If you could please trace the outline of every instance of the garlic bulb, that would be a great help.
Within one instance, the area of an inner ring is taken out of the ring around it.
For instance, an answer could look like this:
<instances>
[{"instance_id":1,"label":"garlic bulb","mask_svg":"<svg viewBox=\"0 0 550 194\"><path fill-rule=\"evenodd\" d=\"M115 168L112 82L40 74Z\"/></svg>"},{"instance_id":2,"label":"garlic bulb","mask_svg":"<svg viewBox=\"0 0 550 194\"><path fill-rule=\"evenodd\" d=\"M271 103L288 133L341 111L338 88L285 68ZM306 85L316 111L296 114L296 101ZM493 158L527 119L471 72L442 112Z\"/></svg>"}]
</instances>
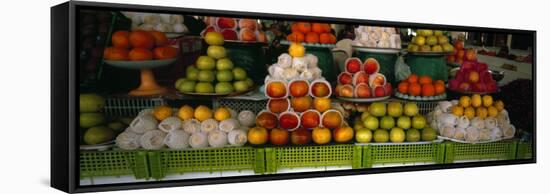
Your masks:
<instances>
[{"instance_id":1,"label":"garlic bulb","mask_svg":"<svg viewBox=\"0 0 550 194\"><path fill-rule=\"evenodd\" d=\"M459 128L464 128L464 129L468 127L469 125L470 127L470 121L466 116L462 116L458 119L457 126Z\"/></svg>"},{"instance_id":2,"label":"garlic bulb","mask_svg":"<svg viewBox=\"0 0 550 194\"><path fill-rule=\"evenodd\" d=\"M173 24L180 24L184 23L184 17L182 15L176 14L172 14L171 13L170 18L168 23Z\"/></svg>"},{"instance_id":3,"label":"garlic bulb","mask_svg":"<svg viewBox=\"0 0 550 194\"><path fill-rule=\"evenodd\" d=\"M152 115L148 115L144 114L146 115L139 116L134 119L130 124L130 129L134 132L138 134L142 134L148 131L149 131L153 130L157 128L158 122Z\"/></svg>"},{"instance_id":4,"label":"garlic bulb","mask_svg":"<svg viewBox=\"0 0 550 194\"><path fill-rule=\"evenodd\" d=\"M208 133L208 142L211 147L219 148L220 147L224 147L228 142L227 134L224 132L217 130L213 130Z\"/></svg>"},{"instance_id":5,"label":"garlic bulb","mask_svg":"<svg viewBox=\"0 0 550 194\"><path fill-rule=\"evenodd\" d=\"M233 130L229 132L227 136L228 137L228 141L230 145L241 146L243 146L247 141L247 134L245 131L241 130Z\"/></svg>"},{"instance_id":6,"label":"garlic bulb","mask_svg":"<svg viewBox=\"0 0 550 194\"><path fill-rule=\"evenodd\" d=\"M189 31L186 25L179 23L175 24L172 25L173 32L178 33L188 33Z\"/></svg>"},{"instance_id":7,"label":"garlic bulb","mask_svg":"<svg viewBox=\"0 0 550 194\"><path fill-rule=\"evenodd\" d=\"M169 117L160 122L158 126L159 129L165 132L169 132L173 130L177 130L181 129L182 125L182 121L177 117L172 116L170 117Z\"/></svg>"},{"instance_id":8,"label":"garlic bulb","mask_svg":"<svg viewBox=\"0 0 550 194\"><path fill-rule=\"evenodd\" d=\"M503 132L502 131L499 127L497 127L490 129L491 131L491 140L495 140L499 139L503 136Z\"/></svg>"},{"instance_id":9,"label":"garlic bulb","mask_svg":"<svg viewBox=\"0 0 550 194\"><path fill-rule=\"evenodd\" d=\"M198 120L194 119L189 119L182 122L182 129L186 132L191 134L195 133L200 132L201 128L201 124Z\"/></svg>"},{"instance_id":10,"label":"garlic bulb","mask_svg":"<svg viewBox=\"0 0 550 194\"><path fill-rule=\"evenodd\" d=\"M455 133L455 128L451 125L443 125L442 129L441 130L441 134L446 137L453 137Z\"/></svg>"},{"instance_id":11,"label":"garlic bulb","mask_svg":"<svg viewBox=\"0 0 550 194\"><path fill-rule=\"evenodd\" d=\"M140 143L141 147L147 150L156 150L161 149L164 145L164 140L166 135L167 134L162 131L158 130L152 130L147 132L140 137Z\"/></svg>"},{"instance_id":12,"label":"garlic bulb","mask_svg":"<svg viewBox=\"0 0 550 194\"><path fill-rule=\"evenodd\" d=\"M477 129L481 129L485 128L485 124L484 120L478 117L476 117L472 119L470 123L471 123L471 126L476 128Z\"/></svg>"},{"instance_id":13,"label":"garlic bulb","mask_svg":"<svg viewBox=\"0 0 550 194\"><path fill-rule=\"evenodd\" d=\"M243 110L245 111L241 111L238 115L238 120L241 125L247 127L252 127L255 123L255 116L256 116L252 111L248 110Z\"/></svg>"},{"instance_id":14,"label":"garlic bulb","mask_svg":"<svg viewBox=\"0 0 550 194\"><path fill-rule=\"evenodd\" d=\"M482 141L486 141L491 139L491 131L490 129L484 128L485 129L480 129L479 132L480 132L479 139Z\"/></svg>"},{"instance_id":15,"label":"garlic bulb","mask_svg":"<svg viewBox=\"0 0 550 194\"><path fill-rule=\"evenodd\" d=\"M497 124L497 120L495 118L491 117L488 117L484 119L484 127L490 129L496 128L498 126Z\"/></svg>"},{"instance_id":16,"label":"garlic bulb","mask_svg":"<svg viewBox=\"0 0 550 194\"><path fill-rule=\"evenodd\" d=\"M502 128L503 132L503 136L506 138L510 138L514 137L516 130L515 126L511 124L507 124Z\"/></svg>"},{"instance_id":17,"label":"garlic bulb","mask_svg":"<svg viewBox=\"0 0 550 194\"><path fill-rule=\"evenodd\" d=\"M308 53L303 57L307 59L307 64L308 64L307 68L314 68L318 67L318 59L315 55L311 54Z\"/></svg>"},{"instance_id":18,"label":"garlic bulb","mask_svg":"<svg viewBox=\"0 0 550 194\"><path fill-rule=\"evenodd\" d=\"M471 126L471 127L466 128L466 141L471 142L477 142L479 140L480 134L478 129L474 127Z\"/></svg>"},{"instance_id":19,"label":"garlic bulb","mask_svg":"<svg viewBox=\"0 0 550 194\"><path fill-rule=\"evenodd\" d=\"M231 119L227 119L220 122L219 126L219 130L223 132L227 133L239 127L239 121L235 120L237 119L229 118Z\"/></svg>"},{"instance_id":20,"label":"garlic bulb","mask_svg":"<svg viewBox=\"0 0 550 194\"><path fill-rule=\"evenodd\" d=\"M308 59L304 57L294 57L292 61L292 65L291 67L297 71L299 73L300 73L306 69L307 69L308 65Z\"/></svg>"},{"instance_id":21,"label":"garlic bulb","mask_svg":"<svg viewBox=\"0 0 550 194\"><path fill-rule=\"evenodd\" d=\"M299 75L297 71L293 68L285 68L284 70L283 68L282 78L286 80L290 80L298 77Z\"/></svg>"},{"instance_id":22,"label":"garlic bulb","mask_svg":"<svg viewBox=\"0 0 550 194\"><path fill-rule=\"evenodd\" d=\"M159 14L160 20L160 22L165 23L170 23L170 18L171 14Z\"/></svg>"},{"instance_id":23,"label":"garlic bulb","mask_svg":"<svg viewBox=\"0 0 550 194\"><path fill-rule=\"evenodd\" d=\"M163 23L158 23L158 24L154 26L154 30L156 30L162 32L171 32L173 31L172 26L171 24Z\"/></svg>"},{"instance_id":24,"label":"garlic bulb","mask_svg":"<svg viewBox=\"0 0 550 194\"><path fill-rule=\"evenodd\" d=\"M439 103L438 101L439 110L440 110L445 113L449 112L450 110L453 105L450 101L440 101Z\"/></svg>"},{"instance_id":25,"label":"garlic bulb","mask_svg":"<svg viewBox=\"0 0 550 194\"><path fill-rule=\"evenodd\" d=\"M452 137L453 139L464 140L466 135L466 129L464 128L456 128L455 131L454 135Z\"/></svg>"},{"instance_id":26,"label":"garlic bulb","mask_svg":"<svg viewBox=\"0 0 550 194\"><path fill-rule=\"evenodd\" d=\"M160 14L145 13L142 16L143 21L142 22L142 23L149 24L153 24L153 25L157 24L161 22L161 19L159 15Z\"/></svg>"},{"instance_id":27,"label":"garlic bulb","mask_svg":"<svg viewBox=\"0 0 550 194\"><path fill-rule=\"evenodd\" d=\"M208 140L207 135L206 133L198 132L192 134L189 139L189 145L193 148L203 148L208 147Z\"/></svg>"},{"instance_id":28,"label":"garlic bulb","mask_svg":"<svg viewBox=\"0 0 550 194\"><path fill-rule=\"evenodd\" d=\"M174 149L183 149L188 147L189 145L189 137L190 137L189 133L186 132L182 130L171 130L166 136L164 140L164 142L169 148Z\"/></svg>"},{"instance_id":29,"label":"garlic bulb","mask_svg":"<svg viewBox=\"0 0 550 194\"><path fill-rule=\"evenodd\" d=\"M126 130L118 135L115 141L117 146L118 147L124 150L134 150L140 147L139 141L140 137L140 135L131 131L132 130Z\"/></svg>"},{"instance_id":30,"label":"garlic bulb","mask_svg":"<svg viewBox=\"0 0 550 194\"><path fill-rule=\"evenodd\" d=\"M208 120L204 120L201 124L201 132L205 132L207 133L214 130L217 130L218 128L219 123L214 119L206 119Z\"/></svg>"},{"instance_id":31,"label":"garlic bulb","mask_svg":"<svg viewBox=\"0 0 550 194\"><path fill-rule=\"evenodd\" d=\"M283 68L287 68L291 66L292 64L293 59L292 58L289 54L285 53L281 54L278 58L278 59L277 63L279 67Z\"/></svg>"}]
</instances>

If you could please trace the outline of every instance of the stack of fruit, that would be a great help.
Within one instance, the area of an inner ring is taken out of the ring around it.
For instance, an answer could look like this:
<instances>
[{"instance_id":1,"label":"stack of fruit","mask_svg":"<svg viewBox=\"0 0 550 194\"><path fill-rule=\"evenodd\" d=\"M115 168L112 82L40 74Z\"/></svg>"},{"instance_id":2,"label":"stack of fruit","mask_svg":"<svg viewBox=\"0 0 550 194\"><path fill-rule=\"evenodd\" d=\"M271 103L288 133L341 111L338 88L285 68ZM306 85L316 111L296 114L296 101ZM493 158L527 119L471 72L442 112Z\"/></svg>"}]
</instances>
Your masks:
<instances>
[{"instance_id":1,"label":"stack of fruit","mask_svg":"<svg viewBox=\"0 0 550 194\"><path fill-rule=\"evenodd\" d=\"M188 32L188 28L184 23L184 16L177 14L159 14L153 13L131 12L120 12L132 21L132 29L147 30L154 30L167 33L184 33Z\"/></svg>"},{"instance_id":2,"label":"stack of fruit","mask_svg":"<svg viewBox=\"0 0 550 194\"><path fill-rule=\"evenodd\" d=\"M279 56L277 62L269 67L268 68L268 72L269 74L266 78L266 80L273 79L279 80L283 80L287 82L297 79L302 79L307 80L311 82L317 79L322 79L322 70L318 66L318 59L315 55L309 54L305 54L306 50L302 44L298 43L292 43L289 47L288 54L284 53Z\"/></svg>"},{"instance_id":3,"label":"stack of fruit","mask_svg":"<svg viewBox=\"0 0 550 194\"><path fill-rule=\"evenodd\" d=\"M500 100L493 102L492 96L488 95L480 96L478 93L471 96L461 96L459 100L449 101L441 101L435 109L428 114L428 120L433 128L437 128L441 136L454 140L469 142L492 141L499 140L503 138L512 138L515 133L515 127L511 124L508 116L508 112L504 109L504 103Z\"/></svg>"},{"instance_id":4,"label":"stack of fruit","mask_svg":"<svg viewBox=\"0 0 550 194\"><path fill-rule=\"evenodd\" d=\"M395 28L388 27L368 26L358 26L355 30L355 38L352 43L353 46L373 48L386 48L401 49L401 42L400 35L397 33Z\"/></svg>"},{"instance_id":5,"label":"stack of fruit","mask_svg":"<svg viewBox=\"0 0 550 194\"><path fill-rule=\"evenodd\" d=\"M329 24L323 23L296 22L291 25L291 34L287 35L287 40L290 42L300 43L303 42L311 44L336 44L336 36L331 33L331 28Z\"/></svg>"},{"instance_id":6,"label":"stack of fruit","mask_svg":"<svg viewBox=\"0 0 550 194\"><path fill-rule=\"evenodd\" d=\"M116 138L116 143L119 148L127 150L132 150L140 148L151 150L157 150L166 147L173 149L197 148L214 147L239 146L246 144L247 140L246 130L254 124L254 113L247 110L237 113L230 109L222 107L213 111L209 108L203 105L194 108L186 104L180 108L175 110L167 106L159 106L152 109L145 109L134 119L128 128Z\"/></svg>"},{"instance_id":7,"label":"stack of fruit","mask_svg":"<svg viewBox=\"0 0 550 194\"><path fill-rule=\"evenodd\" d=\"M454 48L449 42L449 38L443 35L443 31L437 30L421 29L416 30L416 36L412 38L412 39L408 46L408 51L411 52L453 52Z\"/></svg>"},{"instance_id":8,"label":"stack of fruit","mask_svg":"<svg viewBox=\"0 0 550 194\"><path fill-rule=\"evenodd\" d=\"M206 17L204 21L208 25L200 35L204 37L207 33L212 32L216 32L221 33L226 40L238 40L246 42L267 42L266 34L262 31L261 26L255 19L248 19L242 18L242 19L222 17Z\"/></svg>"},{"instance_id":9,"label":"stack of fruit","mask_svg":"<svg viewBox=\"0 0 550 194\"><path fill-rule=\"evenodd\" d=\"M104 125L106 122L105 116L101 112L105 105L105 99L97 94L81 94L79 98L79 109L80 115L79 124L83 135L83 139L80 144L94 145L101 144L109 142L113 140L115 136L115 130L119 130L124 127L121 123L117 122L112 124L110 122L107 127Z\"/></svg>"},{"instance_id":10,"label":"stack of fruit","mask_svg":"<svg viewBox=\"0 0 550 194\"><path fill-rule=\"evenodd\" d=\"M464 48L464 44L462 40L456 40L454 43L454 48L453 55L448 55L447 57L447 61L456 63L461 64L465 61L475 62L477 61L477 57L476 50L474 49L468 49Z\"/></svg>"},{"instance_id":11,"label":"stack of fruit","mask_svg":"<svg viewBox=\"0 0 550 194\"><path fill-rule=\"evenodd\" d=\"M401 143L405 141L409 142L426 141L431 141L435 140L437 135L435 130L427 125L426 118L419 114L419 110L416 103L408 102L404 106L399 102L391 102L387 103L375 102L368 107L368 111L363 112L360 117L356 118L354 126L355 132L355 138L358 143L368 143L373 140L377 143L384 143L390 141L393 143Z\"/></svg>"},{"instance_id":12,"label":"stack of fruit","mask_svg":"<svg viewBox=\"0 0 550 194\"><path fill-rule=\"evenodd\" d=\"M475 61L464 61L453 79L449 80L449 88L454 91L457 91L467 93L492 93L496 92L498 88L497 83L493 78L491 73L489 71L488 64Z\"/></svg>"},{"instance_id":13,"label":"stack of fruit","mask_svg":"<svg viewBox=\"0 0 550 194\"><path fill-rule=\"evenodd\" d=\"M106 60L127 61L127 60L134 61L159 60L176 58L178 52L176 48L167 45L168 40L163 32L153 31L134 30L130 32L126 31L117 31L112 34L111 39L112 47L109 47L104 50L104 57Z\"/></svg>"},{"instance_id":14,"label":"stack of fruit","mask_svg":"<svg viewBox=\"0 0 550 194\"><path fill-rule=\"evenodd\" d=\"M406 99L411 100L440 100L446 98L445 89L445 84L443 80L437 80L433 81L431 77L426 75L422 76L419 76L415 74L411 74L410 76L403 80L399 83L397 88L396 95L397 97Z\"/></svg>"},{"instance_id":15,"label":"stack of fruit","mask_svg":"<svg viewBox=\"0 0 550 194\"><path fill-rule=\"evenodd\" d=\"M338 83L335 89L336 96L347 98L374 98L390 96L392 92L392 87L390 83L386 82L385 76L379 72L380 66L377 60L373 58L368 58L363 64L359 58L350 58L346 60L346 71L341 73L338 77Z\"/></svg>"},{"instance_id":16,"label":"stack of fruit","mask_svg":"<svg viewBox=\"0 0 550 194\"><path fill-rule=\"evenodd\" d=\"M175 83L176 89L183 93L192 93L209 94L213 93L218 94L229 94L235 92L244 92L249 90L253 85L253 81L247 77L247 73L243 68L235 67L230 59L226 57L226 49L222 46L224 43L224 38L220 33L214 32L209 32L204 39L210 45L207 50L207 55L200 56L197 60L195 65L187 66L186 73L186 77L178 79Z\"/></svg>"}]
</instances>

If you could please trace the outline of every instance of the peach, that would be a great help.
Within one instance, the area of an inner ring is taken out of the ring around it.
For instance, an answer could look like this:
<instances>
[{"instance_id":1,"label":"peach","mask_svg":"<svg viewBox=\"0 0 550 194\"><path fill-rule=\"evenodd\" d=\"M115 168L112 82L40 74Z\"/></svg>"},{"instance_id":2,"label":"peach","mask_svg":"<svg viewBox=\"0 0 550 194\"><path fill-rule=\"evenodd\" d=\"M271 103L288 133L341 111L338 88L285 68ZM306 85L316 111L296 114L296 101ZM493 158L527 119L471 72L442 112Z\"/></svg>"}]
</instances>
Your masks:
<instances>
[{"instance_id":1,"label":"peach","mask_svg":"<svg viewBox=\"0 0 550 194\"><path fill-rule=\"evenodd\" d=\"M257 40L255 32L249 29L248 29L244 28L246 29L241 29L239 35L240 40L245 41L255 41Z\"/></svg>"},{"instance_id":2,"label":"peach","mask_svg":"<svg viewBox=\"0 0 550 194\"><path fill-rule=\"evenodd\" d=\"M310 89L311 89L311 95L314 97L329 97L331 93L331 90L330 85L328 82L324 81L318 81L313 83Z\"/></svg>"},{"instance_id":3,"label":"peach","mask_svg":"<svg viewBox=\"0 0 550 194\"><path fill-rule=\"evenodd\" d=\"M371 97L371 88L366 84L362 83L358 85L357 85L355 89L355 97L362 98L367 98Z\"/></svg>"},{"instance_id":4,"label":"peach","mask_svg":"<svg viewBox=\"0 0 550 194\"><path fill-rule=\"evenodd\" d=\"M279 117L279 124L281 128L286 129L295 129L299 127L300 123L300 119L296 113L292 112L284 112L286 113L282 113Z\"/></svg>"},{"instance_id":5,"label":"peach","mask_svg":"<svg viewBox=\"0 0 550 194\"><path fill-rule=\"evenodd\" d=\"M393 90L391 83L386 83L384 86L385 90L385 94L386 96L390 96L392 94Z\"/></svg>"},{"instance_id":6,"label":"peach","mask_svg":"<svg viewBox=\"0 0 550 194\"><path fill-rule=\"evenodd\" d=\"M363 67L363 69L366 73L370 75L370 74L377 73L379 70L380 66L377 60L373 58L369 58L364 62Z\"/></svg>"},{"instance_id":7,"label":"peach","mask_svg":"<svg viewBox=\"0 0 550 194\"><path fill-rule=\"evenodd\" d=\"M231 29L235 28L237 24L236 25L236 20L234 18L220 17L219 17L217 21L217 26L222 29L226 29L230 28Z\"/></svg>"},{"instance_id":8,"label":"peach","mask_svg":"<svg viewBox=\"0 0 550 194\"><path fill-rule=\"evenodd\" d=\"M375 86L373 92L375 97L381 97L386 96L386 94L384 86Z\"/></svg>"},{"instance_id":9,"label":"peach","mask_svg":"<svg viewBox=\"0 0 550 194\"><path fill-rule=\"evenodd\" d=\"M277 117L275 114L265 111L263 111L258 114L256 118L256 125L260 127L263 127L268 129L272 129L276 127L277 127L278 118Z\"/></svg>"},{"instance_id":10,"label":"peach","mask_svg":"<svg viewBox=\"0 0 550 194\"><path fill-rule=\"evenodd\" d=\"M307 96L303 96L305 97L293 97L291 100L291 106L295 112L303 112L309 109L312 105L312 101L311 97Z\"/></svg>"},{"instance_id":11,"label":"peach","mask_svg":"<svg viewBox=\"0 0 550 194\"><path fill-rule=\"evenodd\" d=\"M354 93L354 89L353 86L348 84L349 85L346 85L342 86L339 93L341 97L343 97L352 98Z\"/></svg>"},{"instance_id":12,"label":"peach","mask_svg":"<svg viewBox=\"0 0 550 194\"><path fill-rule=\"evenodd\" d=\"M286 98L283 98L279 99L269 99L268 104L267 102L267 107L270 112L276 113L280 113L288 110L290 105L289 100Z\"/></svg>"},{"instance_id":13,"label":"peach","mask_svg":"<svg viewBox=\"0 0 550 194\"><path fill-rule=\"evenodd\" d=\"M305 128L311 128L318 127L320 123L320 118L321 116L319 112L314 110L310 110L303 112L301 115L301 125Z\"/></svg>"},{"instance_id":14,"label":"peach","mask_svg":"<svg viewBox=\"0 0 550 194\"><path fill-rule=\"evenodd\" d=\"M364 83L368 84L369 82L369 75L367 73L363 72L357 72L353 77L353 84L356 85L363 83Z\"/></svg>"},{"instance_id":15,"label":"peach","mask_svg":"<svg viewBox=\"0 0 550 194\"><path fill-rule=\"evenodd\" d=\"M266 93L268 97L273 98L282 98L287 96L287 88L285 83L281 81L271 81L273 82L269 82L266 87Z\"/></svg>"},{"instance_id":16,"label":"peach","mask_svg":"<svg viewBox=\"0 0 550 194\"><path fill-rule=\"evenodd\" d=\"M351 73L345 72L343 72L338 75L338 80L339 84L345 85L346 84L352 84L352 80L353 78Z\"/></svg>"},{"instance_id":17,"label":"peach","mask_svg":"<svg viewBox=\"0 0 550 194\"><path fill-rule=\"evenodd\" d=\"M236 31L232 29L225 29L221 31L221 33L223 36L225 40L238 40L238 35Z\"/></svg>"},{"instance_id":18,"label":"peach","mask_svg":"<svg viewBox=\"0 0 550 194\"><path fill-rule=\"evenodd\" d=\"M343 119L341 113L336 110L329 110L324 113L323 114L321 119L322 121L322 126L326 128L333 129L340 127L342 124Z\"/></svg>"},{"instance_id":19,"label":"peach","mask_svg":"<svg viewBox=\"0 0 550 194\"><path fill-rule=\"evenodd\" d=\"M346 61L346 67L345 65L346 71L346 72L353 73L351 74L361 71L361 63L362 63L360 59L358 58L348 58Z\"/></svg>"},{"instance_id":20,"label":"peach","mask_svg":"<svg viewBox=\"0 0 550 194\"><path fill-rule=\"evenodd\" d=\"M323 112L331 108L331 99L329 98L315 98L313 102L313 106L315 109L316 110L320 112Z\"/></svg>"},{"instance_id":21,"label":"peach","mask_svg":"<svg viewBox=\"0 0 550 194\"><path fill-rule=\"evenodd\" d=\"M246 19L244 18L239 20L239 28L244 29L256 30L257 25L258 25L255 19Z\"/></svg>"},{"instance_id":22,"label":"peach","mask_svg":"<svg viewBox=\"0 0 550 194\"><path fill-rule=\"evenodd\" d=\"M303 80L298 80L291 82L289 85L290 95L294 97L302 97L307 95L309 91L309 85L307 81Z\"/></svg>"},{"instance_id":23,"label":"peach","mask_svg":"<svg viewBox=\"0 0 550 194\"><path fill-rule=\"evenodd\" d=\"M371 74L369 78L369 85L374 88L374 87L379 86L384 86L386 83L386 79L384 75L379 73L373 73L375 74Z\"/></svg>"}]
</instances>

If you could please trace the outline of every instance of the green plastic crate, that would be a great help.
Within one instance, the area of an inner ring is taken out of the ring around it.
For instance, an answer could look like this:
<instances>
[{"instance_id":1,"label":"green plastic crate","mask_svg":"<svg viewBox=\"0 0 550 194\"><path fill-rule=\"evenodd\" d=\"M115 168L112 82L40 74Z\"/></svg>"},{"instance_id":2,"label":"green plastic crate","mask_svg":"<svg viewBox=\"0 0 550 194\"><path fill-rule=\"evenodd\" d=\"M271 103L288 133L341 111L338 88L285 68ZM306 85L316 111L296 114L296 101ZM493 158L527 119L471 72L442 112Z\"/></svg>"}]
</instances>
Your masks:
<instances>
[{"instance_id":1,"label":"green plastic crate","mask_svg":"<svg viewBox=\"0 0 550 194\"><path fill-rule=\"evenodd\" d=\"M368 144L363 147L363 159L362 166L366 168L371 168L375 165L395 164L410 165L417 163L433 163L440 164L444 162L445 152L445 145L442 143L405 143L403 144Z\"/></svg>"},{"instance_id":2,"label":"green plastic crate","mask_svg":"<svg viewBox=\"0 0 550 194\"><path fill-rule=\"evenodd\" d=\"M278 169L283 168L314 167L345 166L350 166L353 168L361 168L361 161L362 147L349 144L341 144L339 145L327 145L305 146L279 147L275 147L265 148L266 158L266 168L268 173L275 173Z\"/></svg>"},{"instance_id":3,"label":"green plastic crate","mask_svg":"<svg viewBox=\"0 0 550 194\"><path fill-rule=\"evenodd\" d=\"M533 142L518 142L518 147L517 152L516 159L532 159L533 157Z\"/></svg>"},{"instance_id":4,"label":"green plastic crate","mask_svg":"<svg viewBox=\"0 0 550 194\"><path fill-rule=\"evenodd\" d=\"M446 143L446 150L445 163L455 163L463 161L474 161L497 160L511 160L516 158L517 142L516 140L507 140L503 141L488 143L470 144L458 143L450 142Z\"/></svg>"},{"instance_id":5,"label":"green plastic crate","mask_svg":"<svg viewBox=\"0 0 550 194\"><path fill-rule=\"evenodd\" d=\"M104 176L113 176L134 175L136 179L149 179L149 172L147 159L147 155L145 151L80 151L80 178L90 178Z\"/></svg>"},{"instance_id":6,"label":"green plastic crate","mask_svg":"<svg viewBox=\"0 0 550 194\"><path fill-rule=\"evenodd\" d=\"M182 174L192 172L214 172L232 170L254 170L255 173L264 173L265 171L264 151L262 148L244 147L228 147L224 148L211 148L197 149L175 150L170 150L152 151L148 153L149 164L150 164L151 177L159 180L163 178L168 174Z\"/></svg>"}]
</instances>

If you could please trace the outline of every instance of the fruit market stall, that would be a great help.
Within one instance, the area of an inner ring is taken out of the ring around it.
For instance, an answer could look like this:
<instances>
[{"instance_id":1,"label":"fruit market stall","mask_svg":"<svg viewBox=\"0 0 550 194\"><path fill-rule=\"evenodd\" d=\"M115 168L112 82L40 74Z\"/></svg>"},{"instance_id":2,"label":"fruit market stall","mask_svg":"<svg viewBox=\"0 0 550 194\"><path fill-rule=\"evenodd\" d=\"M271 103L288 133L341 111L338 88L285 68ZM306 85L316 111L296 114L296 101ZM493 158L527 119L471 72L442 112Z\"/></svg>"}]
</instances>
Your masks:
<instances>
[{"instance_id":1,"label":"fruit market stall","mask_svg":"<svg viewBox=\"0 0 550 194\"><path fill-rule=\"evenodd\" d=\"M287 21L287 34L275 36L277 32L265 27L262 19L221 17L192 17L184 15L131 12L111 12L109 19L126 21L126 27L113 22L108 31L98 64L105 68L87 69L85 75L105 75L106 70L127 73L122 79L135 79L133 83L117 87L101 84L89 84L107 79L101 76L84 80L81 87L79 110L80 143L79 172L81 185L89 185L242 176L266 176L274 174L381 168L400 166L435 165L498 160L530 159L534 157L533 148L532 101L532 75L525 71L519 80L507 73L505 83L495 77L498 64L478 56L474 46L466 48L461 40L453 40L447 31L424 29L407 29L416 32L407 37L403 33L406 29L389 26L353 26L355 38L347 41L353 51L340 68L333 58L339 40L334 29L341 28L340 24L319 23L303 21ZM198 45L181 43L192 36L199 40ZM188 20L195 20L203 25L186 26ZM183 55L184 51L197 50L196 55Z\"/></svg>"}]
</instances>

